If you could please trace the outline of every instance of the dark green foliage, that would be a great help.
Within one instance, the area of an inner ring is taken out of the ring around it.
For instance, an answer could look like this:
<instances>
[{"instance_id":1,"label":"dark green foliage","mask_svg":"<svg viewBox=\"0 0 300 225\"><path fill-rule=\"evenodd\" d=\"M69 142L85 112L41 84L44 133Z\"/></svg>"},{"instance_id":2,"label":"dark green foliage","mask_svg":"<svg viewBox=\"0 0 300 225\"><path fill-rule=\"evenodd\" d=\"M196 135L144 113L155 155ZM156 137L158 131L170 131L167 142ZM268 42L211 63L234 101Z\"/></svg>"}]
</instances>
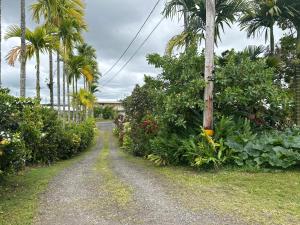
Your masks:
<instances>
[{"instance_id":1,"label":"dark green foliage","mask_svg":"<svg viewBox=\"0 0 300 225\"><path fill-rule=\"evenodd\" d=\"M114 119L116 114L115 109L114 111L113 107L111 107L107 106L103 108L102 111L102 115L103 119Z\"/></svg>"},{"instance_id":2,"label":"dark green foliage","mask_svg":"<svg viewBox=\"0 0 300 225\"><path fill-rule=\"evenodd\" d=\"M118 126L122 139L123 148L137 156L143 156L158 165L184 165L196 167L210 167L218 168L224 165L234 165L243 166L285 168L298 164L298 153L288 148L284 150L271 141L263 143L257 142L269 138L261 135L272 130L283 130L293 124L293 98L288 88L277 80L277 69L271 66L271 59L260 58L261 49L249 48L242 52L227 51L220 57L216 57L215 98L215 120L214 125L215 133L212 139L201 128L202 124L203 90L205 85L202 75L204 59L202 54L197 53L196 49L192 47L185 52L175 57L169 56L149 55L148 62L163 71L157 78L145 77L145 84L135 88L131 96L127 97L124 101L129 130L122 132L122 126ZM258 143L262 149L258 160L251 154Z\"/></svg>"},{"instance_id":3,"label":"dark green foliage","mask_svg":"<svg viewBox=\"0 0 300 225\"><path fill-rule=\"evenodd\" d=\"M289 130L285 132L280 132L266 133L262 134L257 138L250 138L250 140L238 140L234 138L227 139L226 145L231 148L234 152L235 156L235 163L240 166L255 167L260 168L264 167L269 168L273 167L278 168L288 168L295 165L300 163L300 141L299 130L295 131Z\"/></svg>"},{"instance_id":4,"label":"dark green foliage","mask_svg":"<svg viewBox=\"0 0 300 225\"><path fill-rule=\"evenodd\" d=\"M215 106L219 114L228 116L232 116L236 118L248 118L252 123L258 127L267 128L275 127L281 129L292 124L292 113L291 108L293 105L293 100L288 90L278 85L274 82L275 76L273 67L269 69L264 59L259 59L254 61L249 58L232 51L223 56L221 66L217 71L216 75Z\"/></svg>"},{"instance_id":5,"label":"dark green foliage","mask_svg":"<svg viewBox=\"0 0 300 225\"><path fill-rule=\"evenodd\" d=\"M61 159L66 159L86 149L91 143L94 136L94 122L89 120L78 124L68 124L64 129L62 121L58 118L57 113L51 109L44 108L29 99L21 99L10 96L7 91L0 91L0 104L1 114L0 119L2 122L0 128L0 173L7 173L20 170L26 165L30 164L43 163L48 164Z\"/></svg>"},{"instance_id":6,"label":"dark green foliage","mask_svg":"<svg viewBox=\"0 0 300 225\"><path fill-rule=\"evenodd\" d=\"M102 112L102 108L97 106L95 107L94 108L94 117L97 118L101 118Z\"/></svg>"}]
</instances>

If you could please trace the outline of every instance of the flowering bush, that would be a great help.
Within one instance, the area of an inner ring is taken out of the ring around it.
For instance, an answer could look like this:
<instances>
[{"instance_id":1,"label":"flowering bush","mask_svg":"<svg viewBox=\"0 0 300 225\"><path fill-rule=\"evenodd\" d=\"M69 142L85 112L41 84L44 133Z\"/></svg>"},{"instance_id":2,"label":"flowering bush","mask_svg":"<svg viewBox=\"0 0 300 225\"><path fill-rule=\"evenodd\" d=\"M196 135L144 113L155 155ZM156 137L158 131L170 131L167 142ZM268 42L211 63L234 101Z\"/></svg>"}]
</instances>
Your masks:
<instances>
[{"instance_id":1,"label":"flowering bush","mask_svg":"<svg viewBox=\"0 0 300 225\"><path fill-rule=\"evenodd\" d=\"M57 115L57 112L51 109L44 108L34 101L30 99L22 99L10 96L7 90L0 89L0 174L21 170L25 165L38 163L49 164L61 159L67 159L84 150L91 144L94 136L94 121L90 120L77 124L69 124L64 127L62 122Z\"/></svg>"},{"instance_id":2,"label":"flowering bush","mask_svg":"<svg viewBox=\"0 0 300 225\"><path fill-rule=\"evenodd\" d=\"M18 170L22 169L25 165L26 160L30 157L27 153L25 146L25 144L22 140L19 133L13 134L13 135L3 131L1 131L0 134L0 175L4 172L9 172L14 170Z\"/></svg>"}]
</instances>

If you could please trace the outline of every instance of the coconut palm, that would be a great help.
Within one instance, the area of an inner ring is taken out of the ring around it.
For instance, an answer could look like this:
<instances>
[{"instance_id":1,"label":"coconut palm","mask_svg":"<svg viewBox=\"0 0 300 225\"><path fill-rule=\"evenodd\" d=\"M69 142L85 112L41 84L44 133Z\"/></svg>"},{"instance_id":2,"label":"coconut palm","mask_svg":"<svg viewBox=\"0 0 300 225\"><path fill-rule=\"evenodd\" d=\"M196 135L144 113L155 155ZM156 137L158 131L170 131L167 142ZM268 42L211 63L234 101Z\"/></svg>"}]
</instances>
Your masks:
<instances>
[{"instance_id":1,"label":"coconut palm","mask_svg":"<svg viewBox=\"0 0 300 225\"><path fill-rule=\"evenodd\" d=\"M176 47L176 41L180 45L184 44L186 39L192 38L196 41L200 41L203 39L206 27L206 0L171 0L166 3L164 11L164 15L168 18L174 18L176 17L181 18L182 14L187 12L187 29L182 34L172 38L169 44L168 48L172 50L175 45ZM216 16L215 37L215 41L220 38L221 33L224 29L225 25L231 26L232 23L234 23L239 12L243 11L245 7L244 0L217 0L216 3Z\"/></svg>"},{"instance_id":2,"label":"coconut palm","mask_svg":"<svg viewBox=\"0 0 300 225\"><path fill-rule=\"evenodd\" d=\"M40 53L45 53L51 48L55 47L56 43L52 35L48 33L46 28L43 26L39 26L32 31L26 28L25 37L26 42L27 40L26 48L25 61L35 56L36 58L36 96L40 101ZM8 63L12 66L14 66L16 59L23 59L21 54L22 50L22 46L15 46L9 53L6 58ZM4 39L7 39L17 37L21 37L22 31L20 27L14 25L9 27L7 32Z\"/></svg>"},{"instance_id":3,"label":"coconut palm","mask_svg":"<svg viewBox=\"0 0 300 225\"><path fill-rule=\"evenodd\" d=\"M26 93L26 43L25 39L26 31L26 24L25 19L26 21L25 6L25 0L20 0L21 6L21 36L21 43L20 60L21 64L20 71L20 95L21 97L25 97Z\"/></svg>"},{"instance_id":4,"label":"coconut palm","mask_svg":"<svg viewBox=\"0 0 300 225\"><path fill-rule=\"evenodd\" d=\"M244 13L240 19L240 23L242 30L246 30L248 37L259 35L263 32L265 33L266 42L269 38L270 42L270 55L274 55L275 48L274 27L276 22L281 14L281 10L277 3L277 0L253 0L249 3L249 7Z\"/></svg>"}]
</instances>

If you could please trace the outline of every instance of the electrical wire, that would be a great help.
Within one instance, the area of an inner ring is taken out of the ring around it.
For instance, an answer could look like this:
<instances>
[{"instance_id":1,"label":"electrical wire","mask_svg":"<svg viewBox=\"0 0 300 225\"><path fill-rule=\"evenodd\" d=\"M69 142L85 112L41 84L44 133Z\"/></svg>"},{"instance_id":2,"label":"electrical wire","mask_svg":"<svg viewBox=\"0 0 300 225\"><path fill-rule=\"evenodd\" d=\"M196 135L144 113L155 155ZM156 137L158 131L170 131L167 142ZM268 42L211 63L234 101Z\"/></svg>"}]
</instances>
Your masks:
<instances>
[{"instance_id":1,"label":"electrical wire","mask_svg":"<svg viewBox=\"0 0 300 225\"><path fill-rule=\"evenodd\" d=\"M165 18L163 16L161 19L149 34L145 40L144 40L133 54L120 69L116 74L109 79L104 82L102 86L105 86L106 85L118 76L123 70L131 61L136 55L139 51L145 44L149 39L152 35L162 22Z\"/></svg>"},{"instance_id":2,"label":"electrical wire","mask_svg":"<svg viewBox=\"0 0 300 225\"><path fill-rule=\"evenodd\" d=\"M125 55L128 51L129 49L136 40L139 35L146 24L150 18L151 16L154 12L161 0L158 0L154 6L150 13L140 28L132 40L129 44L128 46L118 59L103 75L102 77L106 76L109 72L110 73L121 60Z\"/></svg>"}]
</instances>

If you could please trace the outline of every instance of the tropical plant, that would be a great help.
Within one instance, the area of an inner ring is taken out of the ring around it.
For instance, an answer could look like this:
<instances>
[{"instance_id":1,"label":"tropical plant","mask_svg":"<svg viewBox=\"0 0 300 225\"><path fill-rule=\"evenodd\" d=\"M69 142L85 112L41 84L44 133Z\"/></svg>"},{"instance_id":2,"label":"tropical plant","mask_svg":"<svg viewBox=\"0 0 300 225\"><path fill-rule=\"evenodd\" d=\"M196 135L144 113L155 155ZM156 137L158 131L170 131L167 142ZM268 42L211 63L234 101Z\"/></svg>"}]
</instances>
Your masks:
<instances>
[{"instance_id":1,"label":"tropical plant","mask_svg":"<svg viewBox=\"0 0 300 225\"><path fill-rule=\"evenodd\" d=\"M163 13L167 17L173 18L176 16L181 17L182 13L187 12L187 21L188 26L187 31L185 31L180 35L173 37L170 41L167 48L168 52L172 52L172 48L178 44L179 46L183 44L183 40L187 39L188 40L200 41L203 39L206 27L206 0L171 0L166 3L165 8ZM235 22L239 12L244 10L245 5L243 0L217 0L216 3L216 14L215 39L216 43L221 36L221 32L225 30L224 29L225 25L231 26L231 24Z\"/></svg>"},{"instance_id":2,"label":"tropical plant","mask_svg":"<svg viewBox=\"0 0 300 225\"><path fill-rule=\"evenodd\" d=\"M0 0L0 89L2 86L2 0Z\"/></svg>"},{"instance_id":3,"label":"tropical plant","mask_svg":"<svg viewBox=\"0 0 300 225\"><path fill-rule=\"evenodd\" d=\"M300 3L299 1L287 0L278 0L278 3L281 8L283 12L281 16L280 25L284 28L291 28L296 30L297 31L296 42L296 47L297 57L298 59L296 63L295 78L294 76L295 82L296 104L296 121L298 126L300 126Z\"/></svg>"},{"instance_id":4,"label":"tropical plant","mask_svg":"<svg viewBox=\"0 0 300 225\"><path fill-rule=\"evenodd\" d=\"M240 19L240 23L242 30L247 30L248 37L259 35L263 32L265 32L265 40L270 40L270 52L273 56L275 52L275 48L274 27L277 20L278 20L281 13L281 10L278 4L278 0L253 0L248 3L249 7L243 14Z\"/></svg>"},{"instance_id":5,"label":"tropical plant","mask_svg":"<svg viewBox=\"0 0 300 225\"><path fill-rule=\"evenodd\" d=\"M294 166L300 162L300 146L299 131L288 130L284 132L265 133L261 135L257 138L246 141L241 142L240 140L237 140L233 137L226 141L226 145L232 149L234 155L235 163L240 166L263 168L265 167L268 168L272 167L277 168L283 168L285 169Z\"/></svg>"},{"instance_id":6,"label":"tropical plant","mask_svg":"<svg viewBox=\"0 0 300 225\"><path fill-rule=\"evenodd\" d=\"M32 58L34 55L36 58L36 95L37 99L40 99L40 53L43 53L56 46L56 41L51 34L48 33L46 27L42 26L38 26L32 31L26 28L26 33L25 38L27 42L26 47L26 60ZM21 46L16 46L7 55L6 59L9 65L14 66L16 60L21 58ZM9 27L7 32L5 36L6 39L17 37L21 37L22 31L18 26L13 25Z\"/></svg>"},{"instance_id":7,"label":"tropical plant","mask_svg":"<svg viewBox=\"0 0 300 225\"><path fill-rule=\"evenodd\" d=\"M222 115L231 116L238 118L247 118L258 127L265 128L263 129L274 127L279 129L283 129L293 123L292 106L293 108L293 99L288 89L278 85L275 81L275 77L274 68L268 68L265 59L259 59L252 61L247 55L234 53L234 51L230 51L221 59L222 63L220 67L216 69L215 96L215 106L216 112Z\"/></svg>"},{"instance_id":8,"label":"tropical plant","mask_svg":"<svg viewBox=\"0 0 300 225\"><path fill-rule=\"evenodd\" d=\"M26 23L25 4L25 0L20 0L21 6L21 22L20 26L21 30L21 39L20 58L21 65L20 70L20 95L21 97L25 97L26 93Z\"/></svg>"}]
</instances>

